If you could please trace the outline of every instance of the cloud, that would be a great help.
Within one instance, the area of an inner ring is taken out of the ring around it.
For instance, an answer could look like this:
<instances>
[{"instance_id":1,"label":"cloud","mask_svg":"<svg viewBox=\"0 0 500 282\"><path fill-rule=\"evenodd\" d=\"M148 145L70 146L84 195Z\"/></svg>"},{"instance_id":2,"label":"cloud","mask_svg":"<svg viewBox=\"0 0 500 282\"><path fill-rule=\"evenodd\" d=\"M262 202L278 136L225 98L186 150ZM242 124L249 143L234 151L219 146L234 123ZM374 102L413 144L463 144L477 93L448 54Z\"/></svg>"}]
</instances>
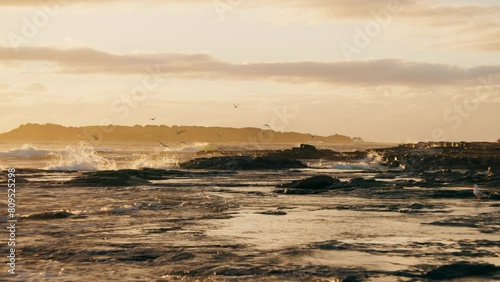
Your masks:
<instances>
[{"instance_id":1,"label":"cloud","mask_svg":"<svg viewBox=\"0 0 500 282\"><path fill-rule=\"evenodd\" d=\"M117 54L86 48L60 49L49 47L22 47L16 52L9 48L3 46L0 50L0 64L36 62L48 62L56 66L57 72L71 74L147 75L151 72L172 77L195 79L202 79L263 80L269 80L287 83L305 83L310 82L354 86L367 86L390 85L417 86L462 84L476 83L480 76L484 77L500 75L500 65L480 66L469 68L452 65L421 62L413 62L396 59L388 59L344 62L317 62L311 61L235 63L223 61L206 54L152 53L139 53Z\"/></svg>"},{"instance_id":2,"label":"cloud","mask_svg":"<svg viewBox=\"0 0 500 282\"><path fill-rule=\"evenodd\" d=\"M33 82L26 86L25 90L31 92L41 92L46 91L46 87L43 84L35 82Z\"/></svg>"},{"instance_id":3,"label":"cloud","mask_svg":"<svg viewBox=\"0 0 500 282\"><path fill-rule=\"evenodd\" d=\"M372 21L376 15L392 20L397 18L398 24L409 31L417 29L423 30L430 36L446 39L451 43L441 47L446 50L450 44L456 49L471 50L483 52L495 52L500 51L499 42L488 35L500 30L500 5L481 5L481 2L474 1L449 4L438 0L338 0L334 1L328 0L274 0L266 1L262 0L248 1L221 1L227 4L226 9L230 10L237 9L241 11L258 9L275 11L277 8L280 12L280 18L283 18L283 11L293 11L290 16L297 17L297 12L303 14L312 13L315 20L332 21L351 19L362 21ZM185 5L200 6L200 0L151 0L139 1L125 0L121 1L115 0L25 0L21 1L13 0L0 0L0 6L19 7L27 7L45 5L49 7L56 5L104 5L108 4L119 5L138 5L156 8L160 5L166 6L171 5ZM212 13L216 14L212 0L204 2L204 8L210 9ZM465 40L474 42L470 44L461 44ZM457 33L457 28L462 31ZM442 48L437 45L432 47Z\"/></svg>"}]
</instances>

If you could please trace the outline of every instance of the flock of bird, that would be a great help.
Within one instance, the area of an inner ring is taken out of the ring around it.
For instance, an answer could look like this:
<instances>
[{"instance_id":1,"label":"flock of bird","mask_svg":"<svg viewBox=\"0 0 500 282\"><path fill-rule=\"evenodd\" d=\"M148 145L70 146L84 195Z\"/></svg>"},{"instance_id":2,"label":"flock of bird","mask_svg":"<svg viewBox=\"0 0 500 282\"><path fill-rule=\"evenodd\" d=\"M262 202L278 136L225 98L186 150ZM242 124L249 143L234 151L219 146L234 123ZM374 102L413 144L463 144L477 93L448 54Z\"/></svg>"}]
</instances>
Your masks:
<instances>
[{"instance_id":1,"label":"flock of bird","mask_svg":"<svg viewBox=\"0 0 500 282\"><path fill-rule=\"evenodd\" d=\"M187 132L187 130L175 130L177 135L181 135L183 133ZM214 132L220 138L222 138L225 134L225 133ZM268 124L266 124L262 125L270 130L272 130L272 127ZM168 147L169 149L169 146L165 144L160 141L158 141L162 147ZM240 106L240 104L233 104L233 108L238 109ZM148 119L154 122L157 118L155 117L152 117ZM307 134L312 138L316 137L312 134ZM187 144L186 142L182 142L178 144ZM96 139L97 141L97 137L93 137Z\"/></svg>"}]
</instances>

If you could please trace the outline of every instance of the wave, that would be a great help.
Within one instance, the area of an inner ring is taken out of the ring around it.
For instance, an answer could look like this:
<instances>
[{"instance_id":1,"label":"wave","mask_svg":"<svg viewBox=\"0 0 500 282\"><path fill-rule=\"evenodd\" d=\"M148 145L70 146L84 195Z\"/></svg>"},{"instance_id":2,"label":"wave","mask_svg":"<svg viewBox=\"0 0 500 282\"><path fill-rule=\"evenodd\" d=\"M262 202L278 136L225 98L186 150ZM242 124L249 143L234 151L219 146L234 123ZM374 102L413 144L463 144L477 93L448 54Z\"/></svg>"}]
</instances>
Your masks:
<instances>
[{"instance_id":1,"label":"wave","mask_svg":"<svg viewBox=\"0 0 500 282\"><path fill-rule=\"evenodd\" d=\"M82 143L78 146L74 147L67 147L64 150L53 153L55 160L50 163L45 169L49 170L70 171L84 171L107 170L111 170L116 169L116 163L113 161L99 155L94 148L86 146Z\"/></svg>"},{"instance_id":2,"label":"wave","mask_svg":"<svg viewBox=\"0 0 500 282\"><path fill-rule=\"evenodd\" d=\"M37 158L46 157L52 153L54 152L50 150L39 149L29 144L25 144L19 149L15 149L8 151L4 152L0 152L0 157L17 158L22 158L26 159L33 158Z\"/></svg>"},{"instance_id":3,"label":"wave","mask_svg":"<svg viewBox=\"0 0 500 282\"><path fill-rule=\"evenodd\" d=\"M380 170L384 168L384 167L379 164L375 163L363 162L350 163L344 162L340 162L332 164L332 168L340 170L364 170L362 171L371 170Z\"/></svg>"},{"instance_id":4,"label":"wave","mask_svg":"<svg viewBox=\"0 0 500 282\"><path fill-rule=\"evenodd\" d=\"M366 158L357 162L338 162L334 163L331 167L335 169L342 170L361 170L365 171L376 170L384 170L388 168L383 165L383 156L374 151L369 151Z\"/></svg>"},{"instance_id":5,"label":"wave","mask_svg":"<svg viewBox=\"0 0 500 282\"><path fill-rule=\"evenodd\" d=\"M135 169L149 168L164 169L174 168L178 167L178 161L175 157L167 156L160 156L162 157L147 155L143 154L134 159L128 168Z\"/></svg>"},{"instance_id":6,"label":"wave","mask_svg":"<svg viewBox=\"0 0 500 282\"><path fill-rule=\"evenodd\" d=\"M82 143L79 146L67 147L63 150L50 153L54 159L44 168L48 170L63 171L92 171L105 170L128 169L139 169L146 168L167 169L178 167L178 161L176 157L170 155L166 156L155 153L151 154L135 154L128 156L122 154L118 155L110 155L101 148L95 148L87 146ZM113 151L122 152L122 151L113 149ZM119 164L116 160L120 160Z\"/></svg>"},{"instance_id":7,"label":"wave","mask_svg":"<svg viewBox=\"0 0 500 282\"><path fill-rule=\"evenodd\" d=\"M209 150L216 150L218 147L212 144L208 143L194 143L186 144L182 143L177 145L169 148L164 148L163 151L168 152L190 153L196 153L200 151Z\"/></svg>"},{"instance_id":8,"label":"wave","mask_svg":"<svg viewBox=\"0 0 500 282\"><path fill-rule=\"evenodd\" d=\"M100 152L112 153L115 152L121 152L124 150L120 149L117 149L105 147L95 147L95 151Z\"/></svg>"},{"instance_id":9,"label":"wave","mask_svg":"<svg viewBox=\"0 0 500 282\"><path fill-rule=\"evenodd\" d=\"M367 161L371 163L382 163L383 161L383 155L380 154L372 150L370 150L367 155Z\"/></svg>"}]
</instances>

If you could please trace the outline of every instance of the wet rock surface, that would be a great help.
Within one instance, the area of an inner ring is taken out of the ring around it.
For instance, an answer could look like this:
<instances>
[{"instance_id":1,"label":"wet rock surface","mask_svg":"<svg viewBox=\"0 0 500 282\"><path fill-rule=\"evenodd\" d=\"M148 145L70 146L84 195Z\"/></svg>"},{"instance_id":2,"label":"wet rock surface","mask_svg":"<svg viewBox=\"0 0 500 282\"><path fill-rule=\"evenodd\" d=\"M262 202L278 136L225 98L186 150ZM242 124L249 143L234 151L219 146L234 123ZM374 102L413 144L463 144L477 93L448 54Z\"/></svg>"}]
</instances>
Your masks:
<instances>
[{"instance_id":1,"label":"wet rock surface","mask_svg":"<svg viewBox=\"0 0 500 282\"><path fill-rule=\"evenodd\" d=\"M324 175L318 175L320 176L315 176L301 180L293 181L291 183L285 184L278 186L279 187L287 188L308 189L324 189L333 188L338 186L342 183L338 178L334 178L330 176Z\"/></svg>"},{"instance_id":2,"label":"wet rock surface","mask_svg":"<svg viewBox=\"0 0 500 282\"><path fill-rule=\"evenodd\" d=\"M318 149L314 146L306 144L302 144L298 147L295 147L291 149L276 151L265 154L265 156L270 157L274 157L290 159L299 159L303 160L308 159L321 159L335 161L347 161L360 160L366 158L368 153L363 151L347 152L340 152L327 149Z\"/></svg>"},{"instance_id":3,"label":"wet rock surface","mask_svg":"<svg viewBox=\"0 0 500 282\"><path fill-rule=\"evenodd\" d=\"M162 180L183 177L193 177L213 175L224 175L227 173L215 172L193 172L173 170L151 169L145 168L140 170L125 169L121 170L98 171L90 172L86 172L79 176L65 183L67 185L74 185L95 187L98 186L134 186L151 184L151 180Z\"/></svg>"},{"instance_id":4,"label":"wet rock surface","mask_svg":"<svg viewBox=\"0 0 500 282\"><path fill-rule=\"evenodd\" d=\"M271 156L251 157L253 156L225 156L223 157L200 158L185 162L180 164L180 167L186 169L208 169L231 170L273 170L297 168L306 168L307 166L300 161L277 157Z\"/></svg>"},{"instance_id":5,"label":"wet rock surface","mask_svg":"<svg viewBox=\"0 0 500 282\"><path fill-rule=\"evenodd\" d=\"M415 144L405 144L397 147L373 150L383 156L383 161L390 167L402 167L406 170L411 171L436 170L449 169L484 170L491 170L496 171L500 170L500 143L436 142L423 142Z\"/></svg>"},{"instance_id":6,"label":"wet rock surface","mask_svg":"<svg viewBox=\"0 0 500 282\"><path fill-rule=\"evenodd\" d=\"M423 278L435 280L446 280L459 278L470 277L487 277L496 273L500 273L500 267L496 266L492 264L480 263L458 262L456 263L440 266L422 275Z\"/></svg>"},{"instance_id":7,"label":"wet rock surface","mask_svg":"<svg viewBox=\"0 0 500 282\"><path fill-rule=\"evenodd\" d=\"M75 215L68 211L64 211L60 210L62 211L53 211L49 212L35 213L24 217L24 219L31 220L40 220L57 219L61 219L68 218Z\"/></svg>"}]
</instances>

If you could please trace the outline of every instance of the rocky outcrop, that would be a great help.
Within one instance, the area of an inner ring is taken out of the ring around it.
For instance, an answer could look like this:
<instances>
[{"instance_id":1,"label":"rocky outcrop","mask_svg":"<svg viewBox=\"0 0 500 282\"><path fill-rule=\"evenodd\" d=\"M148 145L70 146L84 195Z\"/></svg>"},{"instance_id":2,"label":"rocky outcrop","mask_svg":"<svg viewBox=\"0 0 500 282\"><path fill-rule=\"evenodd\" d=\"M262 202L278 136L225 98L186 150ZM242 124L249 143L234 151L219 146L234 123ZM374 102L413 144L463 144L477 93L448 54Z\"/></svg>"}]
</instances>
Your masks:
<instances>
[{"instance_id":1,"label":"rocky outcrop","mask_svg":"<svg viewBox=\"0 0 500 282\"><path fill-rule=\"evenodd\" d=\"M207 169L230 170L256 170L279 169L302 168L307 168L307 166L300 161L270 156L255 157L249 156L224 156L220 157L204 158L199 158L185 162L180 164L180 167L184 169Z\"/></svg>"},{"instance_id":2,"label":"rocky outcrop","mask_svg":"<svg viewBox=\"0 0 500 282\"><path fill-rule=\"evenodd\" d=\"M341 185L341 181L337 178L333 178L329 176L323 175L314 176L306 179L292 181L291 183L281 185L280 188L286 188L307 189L327 189L337 187Z\"/></svg>"},{"instance_id":3,"label":"rocky outcrop","mask_svg":"<svg viewBox=\"0 0 500 282\"><path fill-rule=\"evenodd\" d=\"M446 280L462 278L469 277L485 277L495 274L500 273L500 267L491 264L485 263L472 263L464 261L446 265L440 266L422 275L423 278L434 280Z\"/></svg>"},{"instance_id":4,"label":"rocky outcrop","mask_svg":"<svg viewBox=\"0 0 500 282\"><path fill-rule=\"evenodd\" d=\"M294 147L291 149L281 150L267 153L265 156L292 159L298 159L302 160L311 159L321 159L335 161L348 161L359 160L363 159L367 157L367 153L359 151L351 152L347 152L343 153L327 149L318 149L314 146L306 144L301 144L300 147Z\"/></svg>"},{"instance_id":5,"label":"rocky outcrop","mask_svg":"<svg viewBox=\"0 0 500 282\"><path fill-rule=\"evenodd\" d=\"M319 175L300 180L296 180L288 183L277 186L276 193L287 194L315 194L337 189L345 188L349 189L354 188L365 188L388 187L393 187L397 184L388 182L378 181L374 179L354 178L344 182L336 178L325 175Z\"/></svg>"},{"instance_id":6,"label":"rocky outcrop","mask_svg":"<svg viewBox=\"0 0 500 282\"><path fill-rule=\"evenodd\" d=\"M179 171L177 170L172 170L150 169L145 168L140 170L125 169L121 170L98 171L92 172L87 172L65 183L68 185L74 185L86 187L105 187L128 186L133 186L151 184L150 180L158 180L174 178L174 177L189 176L196 177L202 175L213 174L209 172L199 172L201 173ZM217 171L216 174L220 174Z\"/></svg>"},{"instance_id":7,"label":"rocky outcrop","mask_svg":"<svg viewBox=\"0 0 500 282\"><path fill-rule=\"evenodd\" d=\"M414 144L404 144L397 147L373 150L383 156L383 161L391 168L400 167L407 171L423 171L449 169L485 170L496 171L500 170L500 144L496 143L476 142L477 143L457 142L422 142Z\"/></svg>"}]
</instances>

